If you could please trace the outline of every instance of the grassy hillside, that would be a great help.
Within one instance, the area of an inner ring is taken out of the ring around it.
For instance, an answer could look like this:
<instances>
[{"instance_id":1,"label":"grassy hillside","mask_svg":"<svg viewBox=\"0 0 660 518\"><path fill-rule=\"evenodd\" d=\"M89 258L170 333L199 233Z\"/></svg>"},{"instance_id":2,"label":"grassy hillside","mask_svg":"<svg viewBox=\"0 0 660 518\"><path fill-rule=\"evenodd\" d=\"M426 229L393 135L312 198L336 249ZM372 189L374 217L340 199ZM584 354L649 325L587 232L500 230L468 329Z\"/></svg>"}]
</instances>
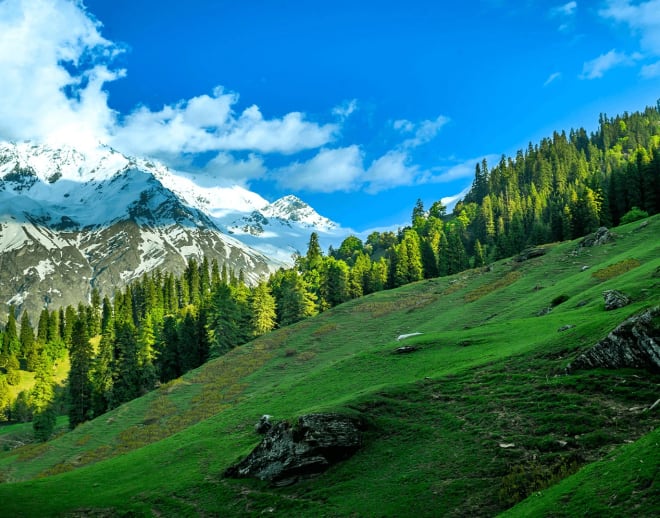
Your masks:
<instances>
[{"instance_id":1,"label":"grassy hillside","mask_svg":"<svg viewBox=\"0 0 660 518\"><path fill-rule=\"evenodd\" d=\"M651 516L660 504L657 485L659 408L644 412L658 397L659 376L635 370L563 372L570 359L602 338L626 317L660 302L660 217L654 217L641 231L639 222L616 229L618 240L599 247L578 249L576 241L548 246L547 255L519 263L509 260L496 263L488 270L477 270L370 295L254 341L142 397L45 444L34 444L0 453L0 514L11 516L92 515L199 516L209 515L370 516L493 516L508 509L514 515L557 515L559 502L568 515L582 514ZM223 479L222 471L248 453L260 440L252 425L266 412L279 421L322 409L359 415L368 423L364 446L355 456L318 477L277 489L259 481ZM633 304L615 311L604 312L602 290L616 288L633 297ZM422 332L404 343L419 348L414 354L394 355L398 334ZM541 310L566 299L545 316L537 316ZM637 470L636 459L642 459L647 470ZM576 327L559 332L567 323Z\"/></svg>"}]
</instances>

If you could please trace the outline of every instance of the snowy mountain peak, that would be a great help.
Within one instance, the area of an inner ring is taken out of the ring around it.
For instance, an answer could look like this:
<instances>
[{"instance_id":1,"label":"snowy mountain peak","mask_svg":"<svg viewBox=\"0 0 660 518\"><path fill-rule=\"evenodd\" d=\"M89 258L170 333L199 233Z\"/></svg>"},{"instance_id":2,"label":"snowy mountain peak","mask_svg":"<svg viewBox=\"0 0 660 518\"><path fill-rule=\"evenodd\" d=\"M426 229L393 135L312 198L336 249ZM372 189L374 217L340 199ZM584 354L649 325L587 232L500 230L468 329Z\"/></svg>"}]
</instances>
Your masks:
<instances>
[{"instance_id":1,"label":"snowy mountain peak","mask_svg":"<svg viewBox=\"0 0 660 518\"><path fill-rule=\"evenodd\" d=\"M82 150L69 147L58 147L28 142L0 143L0 265L0 314L6 314L7 304L12 303L34 316L45 306L54 307L75 303L88 296L93 286L110 295L130 281L156 268L181 273L189 258L212 259L234 271L243 271L248 281L255 282L274 269L292 262L292 255L306 248L311 232L319 232L324 247L339 240L344 230L295 196L286 196L270 204L258 194L237 185L228 185L220 170L213 175L175 171L156 161L126 156L106 146Z\"/></svg>"},{"instance_id":2,"label":"snowy mountain peak","mask_svg":"<svg viewBox=\"0 0 660 518\"><path fill-rule=\"evenodd\" d=\"M312 228L325 231L329 231L338 227L338 225L332 221L320 215L309 205L294 195L287 195L277 200L260 211L265 217L276 218Z\"/></svg>"}]
</instances>

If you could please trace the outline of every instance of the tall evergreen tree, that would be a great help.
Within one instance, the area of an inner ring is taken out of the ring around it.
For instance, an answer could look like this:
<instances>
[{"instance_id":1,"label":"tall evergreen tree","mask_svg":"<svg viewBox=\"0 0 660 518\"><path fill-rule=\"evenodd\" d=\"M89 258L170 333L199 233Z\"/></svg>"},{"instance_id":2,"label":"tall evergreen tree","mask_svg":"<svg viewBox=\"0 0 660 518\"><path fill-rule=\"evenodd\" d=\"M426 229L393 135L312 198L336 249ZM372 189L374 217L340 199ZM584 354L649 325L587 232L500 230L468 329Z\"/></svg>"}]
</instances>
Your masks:
<instances>
[{"instance_id":1,"label":"tall evergreen tree","mask_svg":"<svg viewBox=\"0 0 660 518\"><path fill-rule=\"evenodd\" d=\"M90 374L92 366L92 347L90 343L84 314L79 318L75 318L72 326L70 352L70 368L68 380L69 406L69 424L71 429L92 417L92 392L93 388Z\"/></svg>"},{"instance_id":2,"label":"tall evergreen tree","mask_svg":"<svg viewBox=\"0 0 660 518\"><path fill-rule=\"evenodd\" d=\"M211 358L218 357L239 345L239 330L237 324L239 317L239 310L235 301L232 296L231 288L226 284L222 284L216 288L212 295L208 318L207 326L209 345L210 349L209 353Z\"/></svg>"},{"instance_id":3,"label":"tall evergreen tree","mask_svg":"<svg viewBox=\"0 0 660 518\"><path fill-rule=\"evenodd\" d=\"M33 429L35 434L35 438L40 441L46 441L52 435L56 422L56 413L54 407L54 384L52 370L52 365L50 359L44 351L38 357L35 366L35 383L30 393L30 405L33 411Z\"/></svg>"},{"instance_id":4,"label":"tall evergreen tree","mask_svg":"<svg viewBox=\"0 0 660 518\"><path fill-rule=\"evenodd\" d=\"M251 327L254 336L260 336L274 329L276 322L276 303L271 291L267 283L262 281L253 289L250 300L251 318Z\"/></svg>"}]
</instances>

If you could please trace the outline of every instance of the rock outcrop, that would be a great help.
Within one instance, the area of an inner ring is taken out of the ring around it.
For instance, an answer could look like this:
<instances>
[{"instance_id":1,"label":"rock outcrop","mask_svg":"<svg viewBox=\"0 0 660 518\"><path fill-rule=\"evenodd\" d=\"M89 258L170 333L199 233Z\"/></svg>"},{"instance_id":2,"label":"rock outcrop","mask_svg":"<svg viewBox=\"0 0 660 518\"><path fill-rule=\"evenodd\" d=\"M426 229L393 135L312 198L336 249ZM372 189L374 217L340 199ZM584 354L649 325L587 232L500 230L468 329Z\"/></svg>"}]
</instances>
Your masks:
<instances>
[{"instance_id":1,"label":"rock outcrop","mask_svg":"<svg viewBox=\"0 0 660 518\"><path fill-rule=\"evenodd\" d=\"M618 309L623 307L631 303L631 299L624 294L617 290L608 290L603 292L603 296L605 303L605 310L608 311Z\"/></svg>"},{"instance_id":2,"label":"rock outcrop","mask_svg":"<svg viewBox=\"0 0 660 518\"><path fill-rule=\"evenodd\" d=\"M295 482L299 477L317 474L322 472L332 465L353 455L361 445L361 422L354 418L337 414L320 413L301 416L293 427L286 421L279 422L268 431L261 442L247 457L237 464L228 468L224 473L225 477L240 478L257 478L270 481L281 485Z\"/></svg>"},{"instance_id":3,"label":"rock outcrop","mask_svg":"<svg viewBox=\"0 0 660 518\"><path fill-rule=\"evenodd\" d=\"M656 306L628 319L618 326L604 339L587 351L579 356L566 368L570 372L581 369L604 368L639 368L646 369L652 372L660 372L660 321L660 306Z\"/></svg>"},{"instance_id":4,"label":"rock outcrop","mask_svg":"<svg viewBox=\"0 0 660 518\"><path fill-rule=\"evenodd\" d=\"M514 261L519 262L527 261L527 260L545 255L548 251L544 248L540 247L528 247L522 251L519 255L514 258Z\"/></svg>"},{"instance_id":5,"label":"rock outcrop","mask_svg":"<svg viewBox=\"0 0 660 518\"><path fill-rule=\"evenodd\" d=\"M590 247L595 246L602 245L609 242L613 240L613 234L605 227L600 227L597 231L593 233L588 235L581 240L579 244L580 247Z\"/></svg>"}]
</instances>

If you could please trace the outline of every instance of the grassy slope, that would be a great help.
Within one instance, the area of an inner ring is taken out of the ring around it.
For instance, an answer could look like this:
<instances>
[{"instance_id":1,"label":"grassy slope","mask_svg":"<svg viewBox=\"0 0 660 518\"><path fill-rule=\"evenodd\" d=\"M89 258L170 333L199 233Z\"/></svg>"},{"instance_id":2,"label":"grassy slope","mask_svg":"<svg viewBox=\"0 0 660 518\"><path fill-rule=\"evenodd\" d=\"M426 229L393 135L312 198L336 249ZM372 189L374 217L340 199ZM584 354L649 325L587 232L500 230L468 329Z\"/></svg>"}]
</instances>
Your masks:
<instances>
[{"instance_id":1,"label":"grassy slope","mask_svg":"<svg viewBox=\"0 0 660 518\"><path fill-rule=\"evenodd\" d=\"M564 365L582 348L592 345L630 314L660 302L660 279L652 276L660 265L658 216L641 232L631 232L639 223L616 229L621 236L615 243L574 254L575 242L552 246L547 255L524 263L500 262L490 272L470 271L451 278L436 279L365 297L250 343L166 386L43 445L32 445L0 454L2 512L13 516L58 515L76 510L154 515L256 514L272 509L275 513L312 516L495 515L532 492L533 496L510 512L553 515L559 497L571 509L584 514L584 503L576 489L598 479L598 464L588 464L610 453L619 460L609 464L613 482L629 474L618 448L658 427L660 413L628 409L650 405L656 398L660 377L633 371L595 371L563 376ZM252 426L263 412L281 420L316 410L338 410L362 415L369 423L364 447L356 456L319 477L277 490L255 480L223 480L221 471L250 451L259 440ZM595 508L602 505L619 516L632 501L640 516L660 505L653 471L651 480L613 502L601 502L598 490L591 494ZM634 304L613 312L604 312L601 291L617 287L634 298ZM593 277L592 273L633 258L640 265L605 281ZM425 334L405 341L420 348L411 355L393 355L396 335L417 331ZM561 294L571 298L541 318L535 314ZM657 448L645 447L650 461L658 464ZM642 441L622 447L624 454L647 444ZM542 489L581 468L576 474L550 489ZM577 326L559 334L556 329L567 323ZM609 486L602 499L610 498Z\"/></svg>"}]
</instances>

